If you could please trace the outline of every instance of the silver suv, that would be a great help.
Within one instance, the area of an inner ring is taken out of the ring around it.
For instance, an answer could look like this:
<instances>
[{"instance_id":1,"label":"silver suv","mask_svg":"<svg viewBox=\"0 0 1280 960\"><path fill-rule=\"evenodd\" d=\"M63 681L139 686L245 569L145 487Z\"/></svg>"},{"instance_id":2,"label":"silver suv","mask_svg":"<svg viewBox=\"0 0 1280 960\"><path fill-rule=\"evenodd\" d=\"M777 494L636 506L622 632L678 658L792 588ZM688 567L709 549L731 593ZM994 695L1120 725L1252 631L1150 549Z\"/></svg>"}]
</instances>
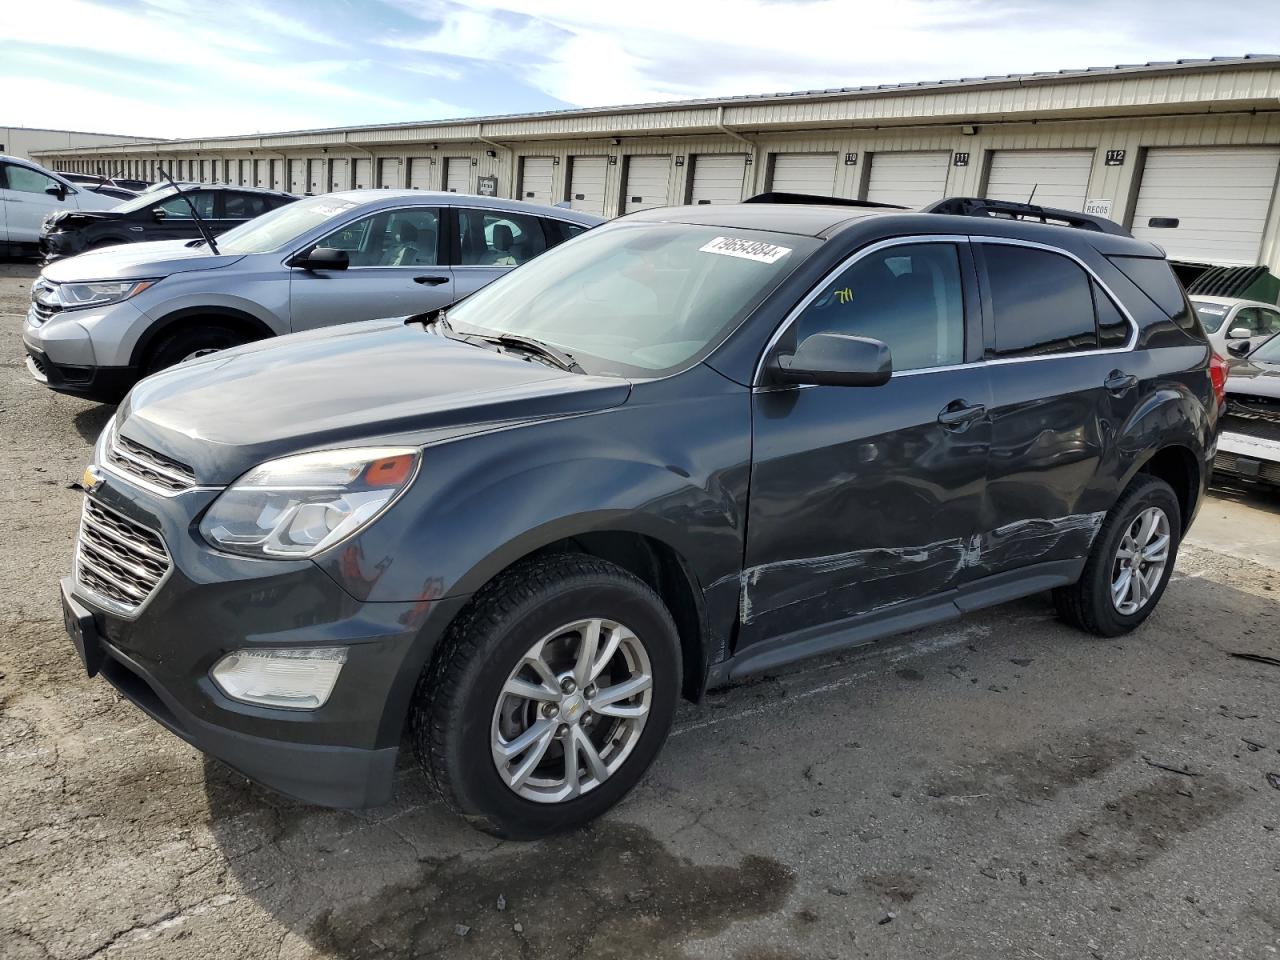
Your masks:
<instances>
[{"instance_id":1,"label":"silver suv","mask_svg":"<svg viewBox=\"0 0 1280 960\"><path fill-rule=\"evenodd\" d=\"M253 340L340 323L427 312L460 300L515 266L603 221L589 214L495 198L417 191L362 190L316 196L279 208L215 238L213 251L201 240L149 242L93 251L48 265L32 287L32 303L22 332L29 371L53 390L107 402L117 402L139 378L183 360Z\"/></svg>"}]
</instances>

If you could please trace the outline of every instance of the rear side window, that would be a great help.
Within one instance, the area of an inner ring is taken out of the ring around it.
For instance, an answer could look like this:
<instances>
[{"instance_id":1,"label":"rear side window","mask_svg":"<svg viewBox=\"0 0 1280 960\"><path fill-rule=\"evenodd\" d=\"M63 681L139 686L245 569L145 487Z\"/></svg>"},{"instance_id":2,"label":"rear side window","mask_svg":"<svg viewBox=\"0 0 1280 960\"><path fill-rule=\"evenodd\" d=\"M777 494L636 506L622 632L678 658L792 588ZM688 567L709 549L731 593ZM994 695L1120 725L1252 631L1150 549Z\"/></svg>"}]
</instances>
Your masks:
<instances>
[{"instance_id":1,"label":"rear side window","mask_svg":"<svg viewBox=\"0 0 1280 960\"><path fill-rule=\"evenodd\" d=\"M1098 347L1093 286L1088 274L1077 264L1065 256L1037 249L993 244L981 244L986 283L994 316L996 357L1041 356L1090 350Z\"/></svg>"},{"instance_id":2,"label":"rear side window","mask_svg":"<svg viewBox=\"0 0 1280 960\"><path fill-rule=\"evenodd\" d=\"M248 219L258 216L268 208L265 199L262 195L235 193L226 193L224 197L224 216L233 219Z\"/></svg>"},{"instance_id":3,"label":"rear side window","mask_svg":"<svg viewBox=\"0 0 1280 960\"><path fill-rule=\"evenodd\" d=\"M1109 258L1112 263L1166 314L1185 330L1194 330L1196 325L1195 315L1187 308L1187 303L1183 289L1168 262L1163 259L1115 256Z\"/></svg>"},{"instance_id":4,"label":"rear side window","mask_svg":"<svg viewBox=\"0 0 1280 960\"><path fill-rule=\"evenodd\" d=\"M878 339L889 346L894 370L912 370L963 363L964 341L964 308L958 252L953 244L928 243L893 246L861 258L836 276L804 310L796 322L796 344L815 333L836 333Z\"/></svg>"}]
</instances>

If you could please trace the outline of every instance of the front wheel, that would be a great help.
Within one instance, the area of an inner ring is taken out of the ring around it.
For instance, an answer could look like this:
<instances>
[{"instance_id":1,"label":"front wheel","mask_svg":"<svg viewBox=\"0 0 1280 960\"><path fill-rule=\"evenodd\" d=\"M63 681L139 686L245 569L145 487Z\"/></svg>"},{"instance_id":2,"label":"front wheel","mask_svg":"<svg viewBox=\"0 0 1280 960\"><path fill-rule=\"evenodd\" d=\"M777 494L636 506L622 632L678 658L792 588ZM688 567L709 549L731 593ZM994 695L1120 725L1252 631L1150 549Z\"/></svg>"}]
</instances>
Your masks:
<instances>
[{"instance_id":1,"label":"front wheel","mask_svg":"<svg viewBox=\"0 0 1280 960\"><path fill-rule=\"evenodd\" d=\"M613 564L585 555L563 554L524 561L485 588L451 628L438 657L419 683L411 718L416 753L437 791L451 808L482 829L503 837L532 838L570 829L594 819L619 801L640 779L667 737L680 687L680 653L676 628L662 600L642 581Z\"/></svg>"},{"instance_id":2,"label":"front wheel","mask_svg":"<svg viewBox=\"0 0 1280 960\"><path fill-rule=\"evenodd\" d=\"M1068 623L1101 636L1116 636L1133 630L1151 614L1162 595L1172 573L1182 532L1180 504L1170 485L1157 477L1139 474L1108 513L1098 533L1078 583L1054 591L1058 613Z\"/></svg>"},{"instance_id":3,"label":"front wheel","mask_svg":"<svg viewBox=\"0 0 1280 960\"><path fill-rule=\"evenodd\" d=\"M177 330L164 336L156 345L144 367L143 374L150 375L185 361L194 359L245 343L246 339L235 330L221 325L202 325Z\"/></svg>"}]
</instances>

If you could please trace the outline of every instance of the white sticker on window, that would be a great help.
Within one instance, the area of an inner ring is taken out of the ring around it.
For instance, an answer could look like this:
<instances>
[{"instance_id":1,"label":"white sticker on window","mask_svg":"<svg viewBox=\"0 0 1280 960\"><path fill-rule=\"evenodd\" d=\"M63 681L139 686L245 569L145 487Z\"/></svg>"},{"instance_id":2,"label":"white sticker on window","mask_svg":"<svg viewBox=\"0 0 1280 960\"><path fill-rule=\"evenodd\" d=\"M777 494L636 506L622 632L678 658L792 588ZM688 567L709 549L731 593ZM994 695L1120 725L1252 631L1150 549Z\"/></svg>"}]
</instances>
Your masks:
<instances>
[{"instance_id":1,"label":"white sticker on window","mask_svg":"<svg viewBox=\"0 0 1280 960\"><path fill-rule=\"evenodd\" d=\"M698 249L703 252L733 257L769 264L773 264L791 252L790 248L764 242L732 237L717 237Z\"/></svg>"}]
</instances>

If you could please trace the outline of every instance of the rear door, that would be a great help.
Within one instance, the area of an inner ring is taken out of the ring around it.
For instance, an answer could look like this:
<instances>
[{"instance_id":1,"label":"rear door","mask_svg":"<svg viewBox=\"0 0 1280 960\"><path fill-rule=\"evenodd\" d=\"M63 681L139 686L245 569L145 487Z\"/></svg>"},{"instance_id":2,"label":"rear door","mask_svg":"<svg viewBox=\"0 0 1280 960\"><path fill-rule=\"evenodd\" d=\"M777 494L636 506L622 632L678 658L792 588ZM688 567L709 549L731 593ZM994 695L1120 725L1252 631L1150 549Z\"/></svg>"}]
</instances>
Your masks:
<instances>
[{"instance_id":1,"label":"rear door","mask_svg":"<svg viewBox=\"0 0 1280 960\"><path fill-rule=\"evenodd\" d=\"M917 236L872 246L803 301L793 326L778 334L779 347L786 351L816 332L867 336L886 342L893 355L894 376L881 387L756 387L753 393L753 454L741 610L742 645L815 641L844 625L895 614L952 588L962 578L983 498L990 442L987 369L981 362L981 319L967 241Z\"/></svg>"},{"instance_id":2,"label":"rear door","mask_svg":"<svg viewBox=\"0 0 1280 960\"><path fill-rule=\"evenodd\" d=\"M290 267L290 326L295 331L354 321L411 315L447 305L453 298L452 271L442 263L441 212L438 208L408 207L366 215L343 226L314 245L347 250L351 266L345 270L310 270Z\"/></svg>"},{"instance_id":3,"label":"rear door","mask_svg":"<svg viewBox=\"0 0 1280 960\"><path fill-rule=\"evenodd\" d=\"M1140 396L1139 371L1131 347L1135 326L1099 280L1073 254L1036 244L973 238L983 294L987 359L991 374L992 451L979 535L968 574L970 579L1083 557L1114 498L1121 468L1116 440Z\"/></svg>"},{"instance_id":4,"label":"rear door","mask_svg":"<svg viewBox=\"0 0 1280 960\"><path fill-rule=\"evenodd\" d=\"M231 190L219 191L219 204L218 217L215 228L218 233L228 230L262 214L270 208L267 199L264 195Z\"/></svg>"}]
</instances>

